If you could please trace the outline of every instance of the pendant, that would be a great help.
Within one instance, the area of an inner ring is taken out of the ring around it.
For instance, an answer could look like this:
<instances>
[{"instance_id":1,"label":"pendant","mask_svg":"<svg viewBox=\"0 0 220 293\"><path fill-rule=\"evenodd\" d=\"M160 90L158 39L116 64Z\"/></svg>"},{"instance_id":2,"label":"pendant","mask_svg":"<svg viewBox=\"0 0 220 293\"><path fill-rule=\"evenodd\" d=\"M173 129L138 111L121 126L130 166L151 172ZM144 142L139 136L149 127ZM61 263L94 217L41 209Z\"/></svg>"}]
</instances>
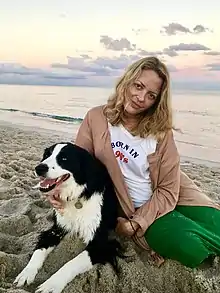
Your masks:
<instances>
[{"instance_id":1,"label":"pendant","mask_svg":"<svg viewBox=\"0 0 220 293\"><path fill-rule=\"evenodd\" d=\"M81 209L83 206L81 202L80 201L79 199L75 204L75 208L77 209Z\"/></svg>"}]
</instances>

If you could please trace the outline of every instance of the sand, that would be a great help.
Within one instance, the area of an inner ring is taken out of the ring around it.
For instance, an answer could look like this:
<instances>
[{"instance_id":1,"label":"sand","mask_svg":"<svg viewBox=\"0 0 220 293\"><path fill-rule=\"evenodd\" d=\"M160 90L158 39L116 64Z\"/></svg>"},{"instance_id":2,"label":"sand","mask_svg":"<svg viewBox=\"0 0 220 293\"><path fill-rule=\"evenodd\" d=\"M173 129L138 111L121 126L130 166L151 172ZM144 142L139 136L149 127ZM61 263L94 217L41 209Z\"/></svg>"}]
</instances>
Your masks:
<instances>
[{"instance_id":1,"label":"sand","mask_svg":"<svg viewBox=\"0 0 220 293\"><path fill-rule=\"evenodd\" d=\"M32 252L33 246L40 231L50 226L51 215L52 209L40 192L32 189L32 186L38 182L33 173L34 166L38 163L44 147L64 139L63 137L54 134L50 136L46 134L3 125L0 128L0 293L18 293L33 292L37 286L48 278L66 262L79 252L82 247L81 241L76 238L66 238L49 256L43 267L39 272L35 281L31 286L19 289L13 286L14 279L27 263ZM155 267L148 257L147 252L141 251L128 239L120 239L126 250L127 259L119 260L120 274L117 276L109 265L101 266L95 266L93 270L75 278L65 289L63 293L77 292L134 293L173 293L177 292L198 293L206 292L211 293L220 291L220 264L217 256L212 263L195 270L189 269L174 261L169 260L160 268ZM220 170L216 167L209 167L188 162L181 166L194 181L209 195L215 200L219 200L220 188Z\"/></svg>"}]
</instances>

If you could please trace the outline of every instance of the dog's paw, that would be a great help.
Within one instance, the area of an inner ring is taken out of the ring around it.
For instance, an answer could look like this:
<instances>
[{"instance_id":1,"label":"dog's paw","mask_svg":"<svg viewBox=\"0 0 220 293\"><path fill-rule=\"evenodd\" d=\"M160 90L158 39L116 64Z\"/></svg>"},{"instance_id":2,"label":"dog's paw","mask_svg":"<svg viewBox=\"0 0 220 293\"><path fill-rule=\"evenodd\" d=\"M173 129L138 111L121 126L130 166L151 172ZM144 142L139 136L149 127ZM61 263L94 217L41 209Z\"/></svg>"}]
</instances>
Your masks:
<instances>
[{"instance_id":1,"label":"dog's paw","mask_svg":"<svg viewBox=\"0 0 220 293\"><path fill-rule=\"evenodd\" d=\"M28 285L32 283L34 280L36 276L38 271L37 269L33 267L28 266L24 268L22 272L18 275L14 281L14 283L17 287L21 287L21 286L25 285L25 282Z\"/></svg>"},{"instance_id":2,"label":"dog's paw","mask_svg":"<svg viewBox=\"0 0 220 293\"><path fill-rule=\"evenodd\" d=\"M39 286L35 292L36 293L61 293L65 286L59 278L53 278L53 276Z\"/></svg>"}]
</instances>

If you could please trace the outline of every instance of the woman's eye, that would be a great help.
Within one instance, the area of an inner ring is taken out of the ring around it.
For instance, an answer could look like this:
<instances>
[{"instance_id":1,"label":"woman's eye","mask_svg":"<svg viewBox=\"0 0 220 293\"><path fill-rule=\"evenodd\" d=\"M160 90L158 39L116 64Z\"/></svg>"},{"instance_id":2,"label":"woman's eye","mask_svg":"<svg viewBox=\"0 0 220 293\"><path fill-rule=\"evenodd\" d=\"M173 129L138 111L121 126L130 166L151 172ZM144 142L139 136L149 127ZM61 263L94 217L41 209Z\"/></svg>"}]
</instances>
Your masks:
<instances>
[{"instance_id":1,"label":"woman's eye","mask_svg":"<svg viewBox=\"0 0 220 293\"><path fill-rule=\"evenodd\" d=\"M142 88L140 84L135 84L135 87L139 90Z\"/></svg>"},{"instance_id":2,"label":"woman's eye","mask_svg":"<svg viewBox=\"0 0 220 293\"><path fill-rule=\"evenodd\" d=\"M156 98L156 96L152 94L150 94L150 99L155 100Z\"/></svg>"}]
</instances>

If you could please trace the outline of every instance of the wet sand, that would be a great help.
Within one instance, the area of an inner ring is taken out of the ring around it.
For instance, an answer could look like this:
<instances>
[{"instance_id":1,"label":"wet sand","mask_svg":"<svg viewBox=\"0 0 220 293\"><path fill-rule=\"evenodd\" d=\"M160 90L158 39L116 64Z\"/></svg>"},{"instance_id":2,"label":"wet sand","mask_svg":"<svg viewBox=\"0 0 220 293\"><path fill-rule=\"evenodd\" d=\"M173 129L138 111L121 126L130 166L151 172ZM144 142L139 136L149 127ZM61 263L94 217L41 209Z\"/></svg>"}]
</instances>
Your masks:
<instances>
[{"instance_id":1,"label":"wet sand","mask_svg":"<svg viewBox=\"0 0 220 293\"><path fill-rule=\"evenodd\" d=\"M61 133L48 135L48 133L28 130L21 127L10 126L1 124L0 129L0 293L18 293L33 292L37 286L48 278L66 262L79 252L82 247L81 241L76 238L66 238L49 256L43 267L39 272L34 283L30 286L18 289L13 286L14 279L27 263L38 235L40 231L51 225L51 208L39 191L33 190L32 186L38 182L33 173L34 167L38 162L45 147L61 140L70 138ZM120 274L116 275L110 265L100 266L95 266L93 270L75 278L65 289L63 293L77 292L134 293L173 293L182 292L187 293L220 292L220 265L218 256L213 263L194 270L186 268L174 261L167 260L161 268L154 267L146 252L140 251L129 239L120 239L129 257L124 260L119 260ZM183 161L182 167L191 178L213 199L220 201L220 169L216 166L207 166Z\"/></svg>"}]
</instances>

